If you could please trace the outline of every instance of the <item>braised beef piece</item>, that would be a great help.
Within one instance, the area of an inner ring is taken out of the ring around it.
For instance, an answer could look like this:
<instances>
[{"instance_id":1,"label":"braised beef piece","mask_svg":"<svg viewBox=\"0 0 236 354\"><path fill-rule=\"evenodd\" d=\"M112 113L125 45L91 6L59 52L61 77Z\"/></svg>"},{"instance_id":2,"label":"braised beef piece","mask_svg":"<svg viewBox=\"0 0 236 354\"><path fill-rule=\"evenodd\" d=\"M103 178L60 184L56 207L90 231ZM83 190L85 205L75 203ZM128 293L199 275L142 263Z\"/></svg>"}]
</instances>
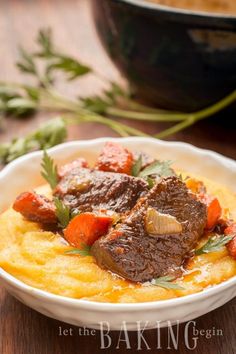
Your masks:
<instances>
[{"instance_id":1,"label":"braised beef piece","mask_svg":"<svg viewBox=\"0 0 236 354\"><path fill-rule=\"evenodd\" d=\"M141 196L148 192L148 185L144 180L124 174L100 171L95 169L81 168L74 168L71 172L66 174L60 181L56 189L54 194L61 199L68 206L74 211L87 212L104 209L110 210L119 213L123 213L129 211L133 208L140 196Z\"/></svg>"},{"instance_id":2,"label":"braised beef piece","mask_svg":"<svg viewBox=\"0 0 236 354\"><path fill-rule=\"evenodd\" d=\"M87 168L89 167L88 163L84 158L80 157L60 167L58 171L58 175L59 179L62 179L66 175L71 172L74 168L81 168L79 167Z\"/></svg>"},{"instance_id":3,"label":"braised beef piece","mask_svg":"<svg viewBox=\"0 0 236 354\"><path fill-rule=\"evenodd\" d=\"M198 240L203 233L206 222L207 214L205 205L195 199L194 195L190 193L183 182L176 177L168 177L161 180L145 197L141 198L125 220L107 235L95 242L92 248L92 253L95 257L99 265L104 267L132 281L137 281L141 282L167 275L177 275L181 274L181 266L185 258L191 250L195 247ZM175 217L182 226L182 232L173 234L151 235L146 231L145 220L148 208L151 207L163 214L167 214Z\"/></svg>"}]
</instances>

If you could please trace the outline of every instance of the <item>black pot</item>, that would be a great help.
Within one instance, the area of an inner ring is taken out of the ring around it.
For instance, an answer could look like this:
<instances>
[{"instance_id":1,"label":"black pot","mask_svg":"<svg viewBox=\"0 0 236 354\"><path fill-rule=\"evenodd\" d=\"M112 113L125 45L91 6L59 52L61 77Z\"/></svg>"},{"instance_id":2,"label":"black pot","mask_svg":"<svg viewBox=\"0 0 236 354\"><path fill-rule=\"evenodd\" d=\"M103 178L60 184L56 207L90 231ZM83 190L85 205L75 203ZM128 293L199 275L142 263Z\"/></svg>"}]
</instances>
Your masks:
<instances>
[{"instance_id":1,"label":"black pot","mask_svg":"<svg viewBox=\"0 0 236 354\"><path fill-rule=\"evenodd\" d=\"M236 17L224 15L211 14L181 10L154 4L147 1L137 0L92 0L93 13L98 33L107 51L117 66L128 79L142 97L151 101L160 106L170 109L191 111L200 109L215 102L229 93L236 88Z\"/></svg>"}]
</instances>

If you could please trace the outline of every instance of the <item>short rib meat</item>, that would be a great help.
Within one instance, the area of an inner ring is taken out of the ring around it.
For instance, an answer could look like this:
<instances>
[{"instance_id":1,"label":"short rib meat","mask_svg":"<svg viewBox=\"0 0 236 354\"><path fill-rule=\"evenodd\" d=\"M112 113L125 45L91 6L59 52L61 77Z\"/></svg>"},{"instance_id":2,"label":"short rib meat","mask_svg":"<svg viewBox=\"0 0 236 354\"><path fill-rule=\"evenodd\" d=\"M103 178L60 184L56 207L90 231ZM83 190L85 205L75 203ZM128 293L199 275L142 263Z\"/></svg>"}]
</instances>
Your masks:
<instances>
[{"instance_id":1,"label":"short rib meat","mask_svg":"<svg viewBox=\"0 0 236 354\"><path fill-rule=\"evenodd\" d=\"M140 178L136 178L125 174L109 172L105 172L94 169L83 168L79 167L74 169L63 177L56 188L55 195L58 197L73 210L77 210L80 212L89 212L104 209L120 213L124 213L132 209L140 197L148 192L148 184Z\"/></svg>"},{"instance_id":2,"label":"short rib meat","mask_svg":"<svg viewBox=\"0 0 236 354\"><path fill-rule=\"evenodd\" d=\"M141 198L136 205L122 223L120 224L107 235L96 241L92 248L92 252L100 266L104 267L121 276L132 281L141 282L148 281L154 278L169 275L177 275L181 274L181 267L185 258L194 247L203 233L206 222L206 206L195 198L193 194L189 192L185 184L178 177L168 177L161 180L146 196ZM149 208L155 209L158 213L169 215L175 218L182 230L177 233L152 235L147 232L145 223L147 212Z\"/></svg>"}]
</instances>

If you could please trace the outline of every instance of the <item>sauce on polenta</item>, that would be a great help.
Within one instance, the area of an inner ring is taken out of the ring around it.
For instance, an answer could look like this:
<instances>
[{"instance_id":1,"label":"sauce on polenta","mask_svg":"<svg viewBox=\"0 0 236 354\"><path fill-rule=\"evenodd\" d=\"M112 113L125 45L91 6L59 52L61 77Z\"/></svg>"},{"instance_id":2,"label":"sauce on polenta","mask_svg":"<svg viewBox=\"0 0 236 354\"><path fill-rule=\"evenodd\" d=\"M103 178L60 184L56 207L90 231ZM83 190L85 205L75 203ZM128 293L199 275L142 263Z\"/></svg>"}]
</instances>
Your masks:
<instances>
[{"instance_id":1,"label":"sauce on polenta","mask_svg":"<svg viewBox=\"0 0 236 354\"><path fill-rule=\"evenodd\" d=\"M27 207L20 198L21 212L14 206L5 211L0 217L0 266L6 271L18 279L31 286L52 293L73 298L102 302L123 303L144 302L169 299L199 292L207 288L220 283L236 275L236 261L233 246L227 247L234 239L236 212L236 196L226 188L207 179L191 176L185 173L181 173L181 183L186 183L194 194L194 188L201 188L200 203L205 203L205 198L201 196L203 191L216 198L221 208L221 213L213 225L208 213L205 228L209 226L190 250L178 269L174 259L169 261L170 266L165 273L159 275L154 278L161 279L166 278L166 284L152 282L151 278L146 280L146 271L142 281L130 280L129 270L125 269L121 273L122 259L115 256L111 259L120 263L116 266L100 262L98 253L67 253L71 250L83 250L84 245L83 240L92 250L96 242L105 242L105 246L99 244L99 248L119 243L119 249L114 252L120 252L122 257L126 249L123 250L122 235L127 216L131 220L137 208L136 203L140 203L139 199L145 199L150 191L146 191L137 197L130 211L123 212L113 208L103 201L103 205L90 210L83 210L77 202L68 225L58 226L55 222L53 215L57 216L57 210L53 205L37 204L43 200L36 200L31 198L32 208L27 195ZM184 228L181 217L172 214L170 219L165 218L165 212L162 208L160 213L151 221L155 223L143 237L150 237L151 242L157 242L158 236L163 238L188 233ZM125 148L122 162L119 160L123 150L119 147L119 158L116 162L117 152L113 150L112 161L113 167L108 170L109 163L104 155L99 158L96 169L107 173L133 175L130 166L137 162ZM200 249L215 235L222 237L221 233L228 229L234 230L224 234L230 235L231 239L220 247L208 253L198 253L193 250ZM57 198L59 198L58 190L66 196L72 196L73 184L69 192L64 180L68 181L68 172L78 167L75 162L72 166L59 170L60 180L57 190ZM34 197L39 194L49 204L55 191L47 184L36 189ZM83 175L80 181L80 192L88 187L89 179ZM155 183L163 183L161 178L155 179L152 173L152 183L148 182L151 192L155 187ZM151 164L147 164L140 170L138 175L144 178L144 171ZM79 169L88 169L87 163L79 161ZM91 235L90 222L96 230ZM178 286L168 286L169 280ZM201 187L197 186L194 181L201 181ZM47 217L52 223L43 222ZM139 210L143 208L145 204L140 204ZM30 217L30 211L37 214ZM61 197L60 200L66 203L66 199ZM163 227L163 219L168 225ZM125 168L125 172L118 169ZM74 180L78 174L74 173ZM155 221L159 221L158 228ZM88 202L86 198L83 205Z\"/></svg>"}]
</instances>

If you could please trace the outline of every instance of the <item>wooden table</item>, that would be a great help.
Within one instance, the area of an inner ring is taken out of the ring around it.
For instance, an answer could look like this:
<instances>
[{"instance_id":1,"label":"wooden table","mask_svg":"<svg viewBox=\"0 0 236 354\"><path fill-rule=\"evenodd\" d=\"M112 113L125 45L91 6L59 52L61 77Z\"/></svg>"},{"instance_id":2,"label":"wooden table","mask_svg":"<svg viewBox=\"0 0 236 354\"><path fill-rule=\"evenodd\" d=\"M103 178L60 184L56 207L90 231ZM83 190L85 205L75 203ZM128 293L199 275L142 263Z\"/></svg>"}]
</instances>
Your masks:
<instances>
[{"instance_id":1,"label":"wooden table","mask_svg":"<svg viewBox=\"0 0 236 354\"><path fill-rule=\"evenodd\" d=\"M65 51L79 57L83 61L93 66L100 73L107 78L124 82L106 55L97 37L90 13L88 0L37 0L33 1L21 0L0 0L0 80L11 80L18 81L22 79L14 65L17 58L17 46L19 42L29 49L34 48L34 39L39 27L52 26L56 41ZM42 354L103 353L126 352L126 343L120 343L120 350L116 349L119 333L111 332L112 343L109 349L101 349L100 332L96 331L95 335L87 336L77 328L45 317L21 304L1 289L0 294L0 354ZM216 117L212 118L171 137L171 140L179 140L192 143L197 146L217 151L232 158L236 158L235 130L236 126L235 114L232 109ZM196 320L196 329L209 330L219 329L223 330L223 336L213 336L208 339L204 336L199 337L197 348L191 352L205 354L231 354L235 352L236 344L235 333L236 299L224 306ZM25 134L50 116L41 114L26 120L20 120L9 119L5 130L0 132L0 142L6 141L16 135ZM81 139L94 138L102 136L116 136L109 129L99 125L90 124L79 126L70 130L69 139ZM70 93L87 94L96 93L104 87L104 83L92 75L90 77L76 82L71 88L66 88ZM145 331L145 338L150 348L147 352L174 353L174 349L168 349L168 331L165 329L161 331L162 350L156 350L157 331ZM142 129L151 134L158 131L162 126L156 124L136 123L135 126ZM189 352L184 342L184 335L185 325L180 325L180 331L178 353L185 353ZM129 334L132 349L128 352L135 352L137 348L137 335L134 331ZM72 328L73 336L60 336L60 326L62 330ZM140 352L146 352L143 348ZM194 344L190 340L190 345ZM62 90L65 86L61 85Z\"/></svg>"}]
</instances>

